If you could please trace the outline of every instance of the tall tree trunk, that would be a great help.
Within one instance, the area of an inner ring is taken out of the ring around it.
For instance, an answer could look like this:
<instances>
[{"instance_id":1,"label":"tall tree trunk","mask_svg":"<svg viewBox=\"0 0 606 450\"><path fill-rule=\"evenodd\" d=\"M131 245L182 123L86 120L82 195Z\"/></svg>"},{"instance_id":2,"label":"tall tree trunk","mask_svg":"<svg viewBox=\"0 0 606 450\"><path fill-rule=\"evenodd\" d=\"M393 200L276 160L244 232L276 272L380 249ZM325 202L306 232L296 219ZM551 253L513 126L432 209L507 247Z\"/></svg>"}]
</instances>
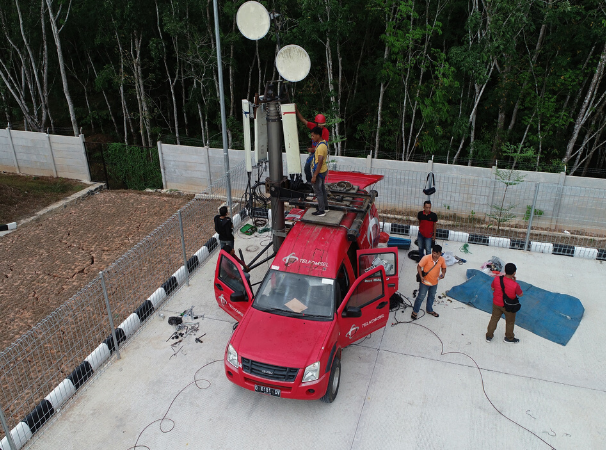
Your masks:
<instances>
[{"instance_id":1,"label":"tall tree trunk","mask_svg":"<svg viewBox=\"0 0 606 450\"><path fill-rule=\"evenodd\" d=\"M595 138L593 142L593 145L591 150L586 158L585 163L582 174L582 176L586 176L588 170L592 159L595 152L598 148L598 142L600 142L601 137L603 129L604 129L604 125L602 122L600 129ZM603 120L603 115L602 118Z\"/></svg>"},{"instance_id":2,"label":"tall tree trunk","mask_svg":"<svg viewBox=\"0 0 606 450\"><path fill-rule=\"evenodd\" d=\"M19 0L15 0L15 5L18 13L21 35L24 42L32 69L33 75L35 82L37 95L39 95L41 111L40 128L44 129L46 125L47 115L47 104L45 101L45 97L39 77L39 72L36 61L24 28L23 20L19 4ZM44 8L44 4L42 4L41 15L43 29L45 27L43 18ZM36 110L36 97L32 91L32 99L34 103L34 107Z\"/></svg>"},{"instance_id":3,"label":"tall tree trunk","mask_svg":"<svg viewBox=\"0 0 606 450\"><path fill-rule=\"evenodd\" d=\"M109 111L110 117L114 126L115 130L116 136L119 136L120 134L112 109L108 100L108 98L105 89L102 89L102 93ZM91 66L96 79L98 75L92 59L90 55L87 51L87 55Z\"/></svg>"},{"instance_id":4,"label":"tall tree trunk","mask_svg":"<svg viewBox=\"0 0 606 450\"><path fill-rule=\"evenodd\" d=\"M390 82L381 81L380 87L378 107L377 110L377 125L376 129L375 138L374 159L378 158L378 154L380 142L380 131L382 119L382 108L385 91ZM386 14L386 30L385 32L388 37L389 34L389 24L393 21L394 17L397 7L395 3L394 3L389 14ZM386 42L383 58L383 64L385 64L389 56L390 49L388 44Z\"/></svg>"},{"instance_id":5,"label":"tall tree trunk","mask_svg":"<svg viewBox=\"0 0 606 450\"><path fill-rule=\"evenodd\" d=\"M175 128L175 133L177 145L180 145L179 125L178 118L178 110L175 93L175 87L178 77L179 71L178 48L178 42L174 41L175 52L177 56L177 66L175 70L175 75L173 80L167 62L167 52L160 24L160 19L158 6L156 1L157 26L163 50L163 61L171 94L171 98L173 107L173 117Z\"/></svg>"},{"instance_id":6,"label":"tall tree trunk","mask_svg":"<svg viewBox=\"0 0 606 450\"><path fill-rule=\"evenodd\" d=\"M337 48L338 70L338 76L337 105L337 109L334 138L339 140L340 132L340 116L341 110L342 88L343 67L342 62L342 58L340 48L340 43L338 38L337 40ZM342 157L342 142L340 139L336 144L336 154Z\"/></svg>"},{"instance_id":7,"label":"tall tree trunk","mask_svg":"<svg viewBox=\"0 0 606 450\"><path fill-rule=\"evenodd\" d=\"M180 63L180 67L182 98L182 103L183 107L182 109L184 121L185 132L186 136L189 136L187 110L186 106L187 104L185 81L183 69L184 63Z\"/></svg>"},{"instance_id":8,"label":"tall tree trunk","mask_svg":"<svg viewBox=\"0 0 606 450\"><path fill-rule=\"evenodd\" d=\"M571 157L574 146L578 138L581 128L587 120L591 111L591 107L596 97L598 85L602 78L604 71L604 65L606 61L606 45L605 45L601 55L590 85L576 119L571 137L567 145L566 152L562 162L566 165Z\"/></svg>"},{"instance_id":9,"label":"tall tree trunk","mask_svg":"<svg viewBox=\"0 0 606 450\"><path fill-rule=\"evenodd\" d=\"M52 5L53 0L46 0L51 27L57 50L57 54L62 81L64 94L67 101L74 134L75 136L79 135L78 125L75 113L75 109L70 95L67 77L63 55L61 42L59 34L60 31L57 25L57 16L54 15ZM69 14L69 10L62 26L64 26Z\"/></svg>"}]
</instances>

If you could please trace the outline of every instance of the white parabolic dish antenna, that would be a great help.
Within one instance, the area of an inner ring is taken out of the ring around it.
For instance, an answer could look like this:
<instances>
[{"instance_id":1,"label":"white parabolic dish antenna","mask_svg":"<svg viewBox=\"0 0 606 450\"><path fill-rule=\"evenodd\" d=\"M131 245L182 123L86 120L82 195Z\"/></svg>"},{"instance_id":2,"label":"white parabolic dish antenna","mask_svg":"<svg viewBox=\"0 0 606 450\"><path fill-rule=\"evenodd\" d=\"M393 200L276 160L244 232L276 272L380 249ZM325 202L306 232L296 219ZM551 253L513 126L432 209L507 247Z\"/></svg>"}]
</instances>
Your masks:
<instances>
[{"instance_id":1,"label":"white parabolic dish antenna","mask_svg":"<svg viewBox=\"0 0 606 450\"><path fill-rule=\"evenodd\" d=\"M292 82L302 81L309 73L311 66L311 61L307 52L302 47L295 45L287 45L279 51L276 57L276 67L280 75L285 79Z\"/></svg>"},{"instance_id":2,"label":"white parabolic dish antenna","mask_svg":"<svg viewBox=\"0 0 606 450\"><path fill-rule=\"evenodd\" d=\"M268 32L270 25L270 20L269 13L263 5L255 1L248 1L241 5L236 16L236 22L239 30L243 36L251 40L258 40L264 37Z\"/></svg>"}]
</instances>

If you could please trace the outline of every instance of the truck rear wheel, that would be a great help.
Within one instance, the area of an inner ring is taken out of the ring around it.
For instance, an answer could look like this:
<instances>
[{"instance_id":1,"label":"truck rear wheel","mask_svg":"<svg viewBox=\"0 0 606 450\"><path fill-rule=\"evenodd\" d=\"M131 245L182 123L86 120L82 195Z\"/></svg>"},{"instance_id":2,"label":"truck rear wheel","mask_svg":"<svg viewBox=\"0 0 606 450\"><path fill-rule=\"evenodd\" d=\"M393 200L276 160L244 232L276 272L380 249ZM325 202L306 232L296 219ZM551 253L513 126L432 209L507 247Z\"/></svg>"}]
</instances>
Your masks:
<instances>
[{"instance_id":1,"label":"truck rear wheel","mask_svg":"<svg viewBox=\"0 0 606 450\"><path fill-rule=\"evenodd\" d=\"M321 399L324 403L332 403L335 399L338 393L340 382L340 375L341 371L340 360L339 358L335 358L332 367L329 379L327 390L325 394Z\"/></svg>"}]
</instances>

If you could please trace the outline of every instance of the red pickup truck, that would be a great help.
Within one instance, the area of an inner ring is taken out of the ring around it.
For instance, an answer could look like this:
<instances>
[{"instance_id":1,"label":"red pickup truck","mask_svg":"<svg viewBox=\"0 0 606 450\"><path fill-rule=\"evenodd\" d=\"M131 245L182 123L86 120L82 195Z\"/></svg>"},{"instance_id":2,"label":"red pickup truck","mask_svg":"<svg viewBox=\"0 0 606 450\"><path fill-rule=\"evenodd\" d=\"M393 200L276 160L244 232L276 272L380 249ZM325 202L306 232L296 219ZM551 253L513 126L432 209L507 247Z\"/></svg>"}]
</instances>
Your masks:
<instances>
[{"instance_id":1,"label":"red pickup truck","mask_svg":"<svg viewBox=\"0 0 606 450\"><path fill-rule=\"evenodd\" d=\"M291 228L255 294L237 261L222 250L217 261L214 289L218 305L239 323L226 347L224 363L226 375L230 381L247 389L275 396L298 399L320 399L329 403L335 399L339 390L342 349L385 326L389 315L389 298L398 288L398 248L378 248L379 222L374 200L375 192L367 193L364 189L380 180L383 176L331 171L326 183L347 182L354 192L344 196L355 206L367 205L366 213L344 211L334 224L328 226L313 216L306 215ZM351 233L353 227L360 232Z\"/></svg>"}]
</instances>

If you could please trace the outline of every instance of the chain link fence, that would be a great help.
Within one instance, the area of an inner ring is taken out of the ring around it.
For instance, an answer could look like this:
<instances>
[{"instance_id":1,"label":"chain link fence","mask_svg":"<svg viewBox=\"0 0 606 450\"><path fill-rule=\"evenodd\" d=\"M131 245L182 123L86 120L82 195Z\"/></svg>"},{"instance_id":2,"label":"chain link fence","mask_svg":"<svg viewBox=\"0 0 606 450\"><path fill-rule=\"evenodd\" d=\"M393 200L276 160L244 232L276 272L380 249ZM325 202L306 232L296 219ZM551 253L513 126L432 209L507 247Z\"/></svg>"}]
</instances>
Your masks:
<instances>
[{"instance_id":1,"label":"chain link fence","mask_svg":"<svg viewBox=\"0 0 606 450\"><path fill-rule=\"evenodd\" d=\"M116 355L120 345L133 335L164 301L190 279L189 275L218 247L209 223L227 194L227 176L217 180L200 196L190 202L114 263L73 297L0 354L0 421L4 422L0 435L2 450L11 449L4 430L10 430L16 449L21 448L43 424L63 407L82 385ZM606 259L606 194L603 190L524 181L512 173L503 172L494 179L441 175L431 199L432 209L439 215L438 239L482 244L532 250L564 255ZM378 191L377 206L382 221L411 235L416 234L417 215L427 197L422 191L426 182L426 173L375 168L371 171L384 177L375 187ZM230 170L232 198L237 213L250 179L242 162ZM252 183L266 175L267 165L261 165L250 174ZM338 170L356 170L356 168L339 165ZM584 247L587 254L577 255Z\"/></svg>"},{"instance_id":2,"label":"chain link fence","mask_svg":"<svg viewBox=\"0 0 606 450\"><path fill-rule=\"evenodd\" d=\"M190 202L105 270L79 292L0 354L0 423L0 449L13 450L5 431L9 430L16 450L21 448L49 419L55 415L86 381L95 375L109 361L114 358L122 344L158 309L164 300L188 281L190 276L217 247L213 234L212 220L221 201L210 198L198 198Z\"/></svg>"},{"instance_id":3,"label":"chain link fence","mask_svg":"<svg viewBox=\"0 0 606 450\"><path fill-rule=\"evenodd\" d=\"M599 189L573 187L556 184L524 181L514 170L498 170L495 179L490 179L441 174L436 186L436 193L431 196L432 210L438 214L438 229L468 234L472 237L465 242L488 244L487 237L509 239L512 248L525 248L527 239L529 248L533 242L554 244L553 253L574 256L574 247L597 249L603 254L606 247L606 191ZM385 176L376 186L379 196L376 201L380 216L384 222L413 226L418 226L417 214L428 198L423 192L427 177L426 173L388 169L372 168L372 173ZM453 234L448 240L463 240L466 236ZM339 164L338 170L357 170ZM444 238L445 231L438 231L438 238Z\"/></svg>"}]
</instances>

